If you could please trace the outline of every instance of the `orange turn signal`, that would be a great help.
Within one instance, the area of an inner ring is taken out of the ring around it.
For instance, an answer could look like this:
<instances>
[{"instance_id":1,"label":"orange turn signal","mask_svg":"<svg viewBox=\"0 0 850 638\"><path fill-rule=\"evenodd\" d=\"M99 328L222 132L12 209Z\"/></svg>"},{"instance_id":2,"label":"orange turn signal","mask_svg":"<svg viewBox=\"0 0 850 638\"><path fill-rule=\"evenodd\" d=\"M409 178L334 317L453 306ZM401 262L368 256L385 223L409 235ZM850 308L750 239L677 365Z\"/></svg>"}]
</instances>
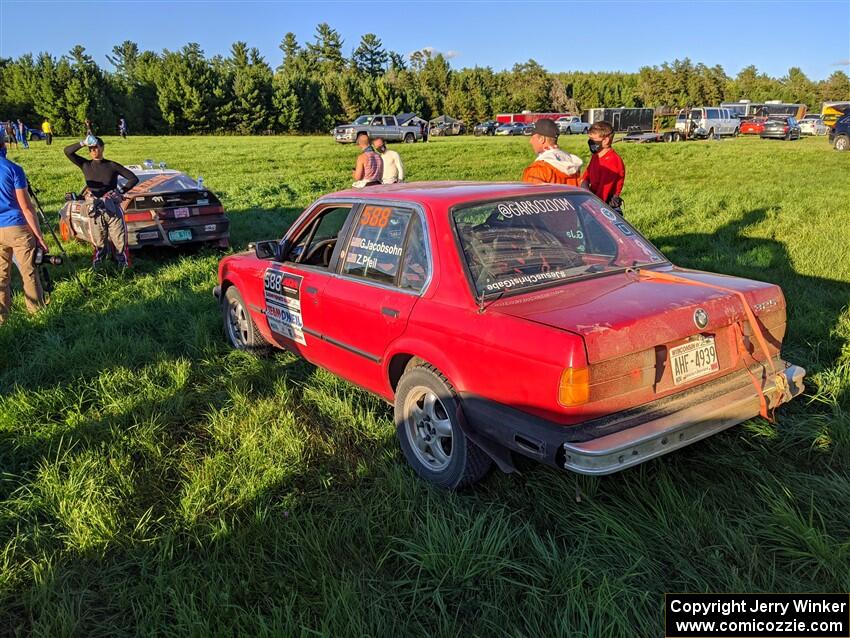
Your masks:
<instances>
[{"instance_id":1,"label":"orange turn signal","mask_svg":"<svg viewBox=\"0 0 850 638\"><path fill-rule=\"evenodd\" d=\"M561 375L559 387L558 398L559 402L562 406L569 407L577 406L588 402L590 393L589 388L589 369L585 367L579 368L566 368Z\"/></svg>"}]
</instances>

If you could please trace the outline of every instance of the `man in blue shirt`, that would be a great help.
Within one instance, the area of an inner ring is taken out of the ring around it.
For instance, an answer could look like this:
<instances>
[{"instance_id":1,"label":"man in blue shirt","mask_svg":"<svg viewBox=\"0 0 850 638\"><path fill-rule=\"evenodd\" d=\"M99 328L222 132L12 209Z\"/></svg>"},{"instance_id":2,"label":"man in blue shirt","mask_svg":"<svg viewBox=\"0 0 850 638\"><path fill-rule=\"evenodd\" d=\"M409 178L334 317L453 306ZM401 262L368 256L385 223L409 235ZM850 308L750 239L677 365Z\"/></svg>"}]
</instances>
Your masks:
<instances>
[{"instance_id":1,"label":"man in blue shirt","mask_svg":"<svg viewBox=\"0 0 850 638\"><path fill-rule=\"evenodd\" d=\"M22 278L26 305L29 312L34 313L44 305L43 292L37 269L34 263L37 249L47 250L33 206L28 193L26 176L22 168L16 164L3 158L0 162L0 326L4 323L8 316L11 304L11 268L13 256Z\"/></svg>"}]
</instances>

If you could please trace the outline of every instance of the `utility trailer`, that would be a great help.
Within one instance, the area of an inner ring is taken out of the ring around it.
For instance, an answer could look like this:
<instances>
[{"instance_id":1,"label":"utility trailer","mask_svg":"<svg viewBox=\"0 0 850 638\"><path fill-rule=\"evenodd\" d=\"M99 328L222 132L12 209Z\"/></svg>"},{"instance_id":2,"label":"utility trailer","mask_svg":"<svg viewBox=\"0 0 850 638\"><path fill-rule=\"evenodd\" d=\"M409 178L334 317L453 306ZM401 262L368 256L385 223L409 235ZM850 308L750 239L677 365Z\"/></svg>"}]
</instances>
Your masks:
<instances>
[{"instance_id":1,"label":"utility trailer","mask_svg":"<svg viewBox=\"0 0 850 638\"><path fill-rule=\"evenodd\" d=\"M582 120L591 125L599 121L606 121L612 124L615 132L628 132L637 130L647 132L654 130L654 120L655 110L651 108L590 108L582 114Z\"/></svg>"}]
</instances>

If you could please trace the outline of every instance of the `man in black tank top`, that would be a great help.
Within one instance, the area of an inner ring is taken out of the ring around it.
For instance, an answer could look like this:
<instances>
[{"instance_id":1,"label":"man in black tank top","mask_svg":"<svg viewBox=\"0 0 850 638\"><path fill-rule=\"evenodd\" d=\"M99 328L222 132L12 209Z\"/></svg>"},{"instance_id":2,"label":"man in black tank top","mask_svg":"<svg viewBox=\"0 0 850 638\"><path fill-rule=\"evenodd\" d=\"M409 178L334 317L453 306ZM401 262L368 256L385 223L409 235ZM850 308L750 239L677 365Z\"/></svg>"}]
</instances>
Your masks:
<instances>
[{"instance_id":1,"label":"man in black tank top","mask_svg":"<svg viewBox=\"0 0 850 638\"><path fill-rule=\"evenodd\" d=\"M90 135L85 140L67 146L64 151L69 160L82 170L88 189L86 199L91 220L89 225L90 239L94 247L93 266L98 267L107 254L107 241L111 242L115 248L117 261L121 267L129 267L129 253L127 243L126 227L120 203L124 193L132 189L139 181L138 177L131 171L119 163L103 158L104 141L100 138ZM77 151L87 146L92 159L87 160L77 155ZM126 178L126 183L118 187L118 176Z\"/></svg>"}]
</instances>

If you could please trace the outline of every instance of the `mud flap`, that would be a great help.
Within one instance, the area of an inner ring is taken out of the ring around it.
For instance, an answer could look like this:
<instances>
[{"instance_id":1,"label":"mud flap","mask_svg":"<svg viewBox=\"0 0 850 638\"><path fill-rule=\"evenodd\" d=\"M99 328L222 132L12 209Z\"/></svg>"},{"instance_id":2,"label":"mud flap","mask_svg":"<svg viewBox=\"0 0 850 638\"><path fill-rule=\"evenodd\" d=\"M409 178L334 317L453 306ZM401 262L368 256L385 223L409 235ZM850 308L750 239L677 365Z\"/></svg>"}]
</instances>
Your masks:
<instances>
[{"instance_id":1,"label":"mud flap","mask_svg":"<svg viewBox=\"0 0 850 638\"><path fill-rule=\"evenodd\" d=\"M490 457L503 473L510 474L518 471L513 463L511 451L490 439L479 434L469 423L466 418L460 401L457 401L458 406L456 413L456 421L459 425L464 435L471 441L480 448Z\"/></svg>"}]
</instances>

